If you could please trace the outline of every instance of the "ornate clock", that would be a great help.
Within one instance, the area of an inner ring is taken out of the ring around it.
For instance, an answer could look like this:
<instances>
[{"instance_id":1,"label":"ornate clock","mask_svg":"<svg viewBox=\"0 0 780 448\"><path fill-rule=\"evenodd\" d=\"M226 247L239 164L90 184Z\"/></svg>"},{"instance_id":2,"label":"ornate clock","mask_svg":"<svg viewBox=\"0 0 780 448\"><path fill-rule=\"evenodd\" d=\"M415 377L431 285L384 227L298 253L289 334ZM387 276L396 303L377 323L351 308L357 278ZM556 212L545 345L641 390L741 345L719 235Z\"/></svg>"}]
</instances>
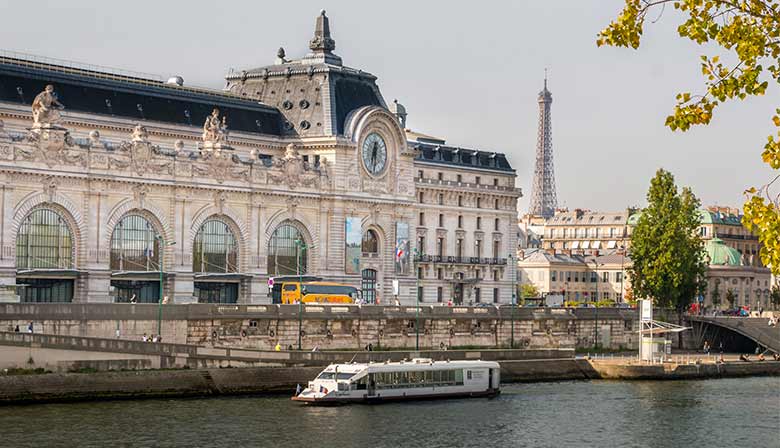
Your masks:
<instances>
[{"instance_id":1,"label":"ornate clock","mask_svg":"<svg viewBox=\"0 0 780 448\"><path fill-rule=\"evenodd\" d=\"M387 149L385 141L378 133L372 132L365 139L362 146L362 160L365 167L368 172L373 175L377 175L384 171L387 164Z\"/></svg>"}]
</instances>

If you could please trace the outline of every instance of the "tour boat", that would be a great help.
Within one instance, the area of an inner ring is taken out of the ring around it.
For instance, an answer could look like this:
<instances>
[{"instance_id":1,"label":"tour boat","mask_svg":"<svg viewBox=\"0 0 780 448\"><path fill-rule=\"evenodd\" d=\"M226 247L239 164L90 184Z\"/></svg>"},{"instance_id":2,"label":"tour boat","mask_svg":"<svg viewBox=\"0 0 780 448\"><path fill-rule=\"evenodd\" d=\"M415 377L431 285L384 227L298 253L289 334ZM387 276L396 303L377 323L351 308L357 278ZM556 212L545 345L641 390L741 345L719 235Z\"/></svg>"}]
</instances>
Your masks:
<instances>
[{"instance_id":1,"label":"tour boat","mask_svg":"<svg viewBox=\"0 0 780 448\"><path fill-rule=\"evenodd\" d=\"M356 402L375 402L419 399L494 396L500 392L500 365L496 362L476 360L462 361L435 361L425 358L416 358L409 361L374 363L356 363L332 364L327 367L302 391L292 398L292 400L310 404L334 404Z\"/></svg>"}]
</instances>

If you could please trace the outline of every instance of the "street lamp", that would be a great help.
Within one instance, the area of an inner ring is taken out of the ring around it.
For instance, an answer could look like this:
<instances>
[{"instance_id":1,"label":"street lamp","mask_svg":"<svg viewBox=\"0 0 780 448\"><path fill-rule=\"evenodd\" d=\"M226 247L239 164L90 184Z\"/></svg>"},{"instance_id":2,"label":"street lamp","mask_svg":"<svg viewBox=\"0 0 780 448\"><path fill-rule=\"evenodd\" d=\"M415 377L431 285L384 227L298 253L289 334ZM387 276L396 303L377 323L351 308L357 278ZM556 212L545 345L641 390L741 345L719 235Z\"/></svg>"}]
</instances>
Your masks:
<instances>
[{"instance_id":1,"label":"street lamp","mask_svg":"<svg viewBox=\"0 0 780 448\"><path fill-rule=\"evenodd\" d=\"M416 321L415 325L416 335L416 351L419 351L419 308L420 304L419 281L419 273L417 269L418 264L417 261L420 254L419 248L414 248L413 251L415 263L415 271L414 273L416 281L415 283L416 287L415 291L416 299Z\"/></svg>"},{"instance_id":2,"label":"street lamp","mask_svg":"<svg viewBox=\"0 0 780 448\"><path fill-rule=\"evenodd\" d=\"M624 269L624 263L626 255L625 246L624 244L620 246L621 253L622 251L621 258L621 266L620 289L620 296L621 302L626 302L625 300L623 286L623 277L625 276Z\"/></svg>"},{"instance_id":3,"label":"street lamp","mask_svg":"<svg viewBox=\"0 0 780 448\"><path fill-rule=\"evenodd\" d=\"M163 264L165 249L165 247L173 246L177 243L175 241L166 244L164 239L162 235L157 235L156 238L159 244L159 288L158 311L158 319L157 334L159 339L161 335L162 307L163 301L163 275L164 269Z\"/></svg>"},{"instance_id":4,"label":"street lamp","mask_svg":"<svg viewBox=\"0 0 780 448\"><path fill-rule=\"evenodd\" d=\"M508 262L513 265L512 291L511 312L511 323L510 344L510 348L513 349L514 347L514 317L516 304L517 282L517 268L516 264L513 260L513 256L511 252L508 255ZM523 291L521 287L520 293L522 298Z\"/></svg>"},{"instance_id":5,"label":"street lamp","mask_svg":"<svg viewBox=\"0 0 780 448\"><path fill-rule=\"evenodd\" d=\"M595 332L594 345L595 349L598 349L598 344L599 346L598 339L599 338L598 331L598 298L599 300L598 293L598 284L599 280L598 269L599 264L595 258L593 259L595 274L595 300L594 304L595 308L595 319L594 328Z\"/></svg>"},{"instance_id":6,"label":"street lamp","mask_svg":"<svg viewBox=\"0 0 780 448\"><path fill-rule=\"evenodd\" d=\"M301 264L303 251L309 247L301 238L295 239L296 251L296 267L299 278L298 290L299 294L298 301L298 351L302 350L302 314L303 306L302 308L303 290L302 279L303 273Z\"/></svg>"}]
</instances>

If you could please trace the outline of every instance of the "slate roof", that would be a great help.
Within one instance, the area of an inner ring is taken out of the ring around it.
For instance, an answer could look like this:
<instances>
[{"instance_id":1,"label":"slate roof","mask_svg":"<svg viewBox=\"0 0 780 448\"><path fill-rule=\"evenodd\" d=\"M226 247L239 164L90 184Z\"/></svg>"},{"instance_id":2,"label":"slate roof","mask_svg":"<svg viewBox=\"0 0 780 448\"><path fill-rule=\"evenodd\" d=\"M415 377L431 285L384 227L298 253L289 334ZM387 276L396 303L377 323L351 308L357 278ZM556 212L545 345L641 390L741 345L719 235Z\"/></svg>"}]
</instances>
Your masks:
<instances>
[{"instance_id":1,"label":"slate roof","mask_svg":"<svg viewBox=\"0 0 780 448\"><path fill-rule=\"evenodd\" d=\"M490 152L464 148L416 141L417 142L409 142L410 146L418 149L418 154L416 160L436 163L444 165L470 167L495 170L509 172L514 172L505 155L500 153Z\"/></svg>"},{"instance_id":2,"label":"slate roof","mask_svg":"<svg viewBox=\"0 0 780 448\"><path fill-rule=\"evenodd\" d=\"M58 98L66 107L66 111L72 111L134 119L201 127L207 116L216 106L226 118L229 130L275 135L280 135L280 115L278 110L258 102L211 90L182 87L156 80L70 66L46 63L0 55L0 102L5 102L30 105L37 94L44 90L45 85L53 84Z\"/></svg>"}]
</instances>

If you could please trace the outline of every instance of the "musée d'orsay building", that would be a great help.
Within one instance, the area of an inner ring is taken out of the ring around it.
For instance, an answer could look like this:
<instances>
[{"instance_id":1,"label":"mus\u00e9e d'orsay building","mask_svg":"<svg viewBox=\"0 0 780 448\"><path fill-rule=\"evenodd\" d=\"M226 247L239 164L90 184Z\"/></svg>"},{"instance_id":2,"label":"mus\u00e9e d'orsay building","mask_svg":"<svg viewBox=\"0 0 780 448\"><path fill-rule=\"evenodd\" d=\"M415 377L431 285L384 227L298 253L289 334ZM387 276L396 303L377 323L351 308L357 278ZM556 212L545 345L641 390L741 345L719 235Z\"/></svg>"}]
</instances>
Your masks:
<instances>
[{"instance_id":1,"label":"mus\u00e9e d'orsay building","mask_svg":"<svg viewBox=\"0 0 780 448\"><path fill-rule=\"evenodd\" d=\"M0 301L83 302L158 302L161 278L168 303L268 303L268 277L304 274L358 286L368 302L390 303L396 292L401 303L414 304L416 292L423 302L510 302L515 263L507 258L516 248L516 174L502 154L445 145L445 141L406 130L404 106L384 99L373 75L341 64L324 10L317 18L309 53L300 60L288 60L281 49L273 65L228 73L223 91L187 87L178 76L166 82L136 75L5 54L0 63Z\"/></svg>"}]
</instances>

